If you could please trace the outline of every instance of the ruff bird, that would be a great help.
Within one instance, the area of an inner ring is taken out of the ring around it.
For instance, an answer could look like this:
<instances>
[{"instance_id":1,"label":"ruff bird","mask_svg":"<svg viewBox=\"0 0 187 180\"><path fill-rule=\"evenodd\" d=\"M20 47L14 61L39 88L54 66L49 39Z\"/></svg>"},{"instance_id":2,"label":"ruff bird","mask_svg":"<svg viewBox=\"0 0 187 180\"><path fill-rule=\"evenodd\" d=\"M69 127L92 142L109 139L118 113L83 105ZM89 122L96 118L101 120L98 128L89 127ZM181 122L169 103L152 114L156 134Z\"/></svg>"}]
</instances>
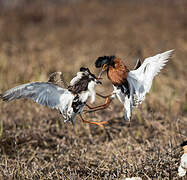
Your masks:
<instances>
[{"instance_id":1,"label":"ruff bird","mask_svg":"<svg viewBox=\"0 0 187 180\"><path fill-rule=\"evenodd\" d=\"M91 122L83 119L82 115L81 115L83 108L86 104L89 97L92 104L95 100L95 86L102 83L99 80L95 75L91 73L89 69L81 66L80 70L74 78L70 81L70 85L66 88L63 88L58 85L57 84L61 78L61 72L54 73L50 76L48 82L34 82L21 85L15 87L6 91L0 95L3 101L11 101L15 99L25 98L26 99L32 99L37 103L43 106L47 106L52 109L57 109L63 117L65 122L69 121L74 124L75 118L78 113L82 121L87 123L94 124L101 126L105 123L104 121L100 122Z\"/></svg>"},{"instance_id":2,"label":"ruff bird","mask_svg":"<svg viewBox=\"0 0 187 180\"><path fill-rule=\"evenodd\" d=\"M181 157L180 165L179 166L178 171L178 175L181 177L185 176L187 171L187 138L186 141L185 141L181 144L181 148L182 146L184 150L184 153Z\"/></svg>"},{"instance_id":3,"label":"ruff bird","mask_svg":"<svg viewBox=\"0 0 187 180\"><path fill-rule=\"evenodd\" d=\"M138 60L134 70L129 71L129 70L121 59L115 56L106 56L100 57L96 60L95 64L96 68L101 68L101 71L98 77L99 78L101 77L102 73L106 71L107 73L108 78L111 82L113 85L113 91L110 95L106 96L100 96L107 99L106 100L106 101L100 109L108 107L113 98L117 97L119 100L124 106L125 111L124 114L124 119L128 121L129 121L131 117L131 113L134 106L138 106L145 99L145 95L149 92L152 85L152 82L154 78L160 71L172 55L174 50L170 50L163 53L155 55L156 56L146 58L142 64L140 60Z\"/></svg>"}]
</instances>

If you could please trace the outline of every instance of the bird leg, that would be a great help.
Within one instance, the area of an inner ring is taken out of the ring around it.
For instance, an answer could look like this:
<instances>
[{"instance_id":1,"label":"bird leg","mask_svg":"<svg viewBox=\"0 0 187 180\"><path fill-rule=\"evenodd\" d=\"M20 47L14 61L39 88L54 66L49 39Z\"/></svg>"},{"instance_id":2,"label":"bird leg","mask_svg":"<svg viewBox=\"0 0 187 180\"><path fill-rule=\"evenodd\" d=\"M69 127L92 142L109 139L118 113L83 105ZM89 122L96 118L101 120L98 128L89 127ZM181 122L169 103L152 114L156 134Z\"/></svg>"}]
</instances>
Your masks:
<instances>
[{"instance_id":1,"label":"bird leg","mask_svg":"<svg viewBox=\"0 0 187 180\"><path fill-rule=\"evenodd\" d=\"M98 95L100 97L104 98L105 99L113 95L112 93L106 96L102 95L98 93L95 94Z\"/></svg>"},{"instance_id":2,"label":"bird leg","mask_svg":"<svg viewBox=\"0 0 187 180\"><path fill-rule=\"evenodd\" d=\"M85 105L90 109L92 110L86 110L85 113L96 112L94 111L102 110L108 108L112 100L111 98L107 97L104 104L94 107L92 107L87 104Z\"/></svg>"},{"instance_id":3,"label":"bird leg","mask_svg":"<svg viewBox=\"0 0 187 180\"><path fill-rule=\"evenodd\" d=\"M107 108L110 102L107 102L112 100L108 98L112 96L112 93L106 96L102 95L98 93L95 94L98 95L98 96L103 98L106 99L105 102L106 103L98 106L92 107L87 104L85 105L90 109L96 109L102 107L103 107Z\"/></svg>"},{"instance_id":4,"label":"bird leg","mask_svg":"<svg viewBox=\"0 0 187 180\"><path fill-rule=\"evenodd\" d=\"M104 126L102 125L107 123L107 121L97 122L91 122L83 119L82 115L80 113L79 115L80 117L83 122L86 123L98 125L98 126L102 127Z\"/></svg>"}]
</instances>

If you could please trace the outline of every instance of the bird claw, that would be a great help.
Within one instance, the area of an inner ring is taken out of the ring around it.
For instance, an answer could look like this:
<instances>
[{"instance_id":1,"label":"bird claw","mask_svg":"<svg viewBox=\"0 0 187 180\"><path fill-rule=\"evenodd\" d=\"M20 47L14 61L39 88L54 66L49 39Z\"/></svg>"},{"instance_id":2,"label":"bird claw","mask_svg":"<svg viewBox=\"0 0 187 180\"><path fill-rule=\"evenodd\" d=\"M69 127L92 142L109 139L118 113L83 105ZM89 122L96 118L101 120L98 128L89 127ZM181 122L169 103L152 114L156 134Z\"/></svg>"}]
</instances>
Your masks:
<instances>
[{"instance_id":1,"label":"bird claw","mask_svg":"<svg viewBox=\"0 0 187 180\"><path fill-rule=\"evenodd\" d=\"M105 127L102 125L109 123L106 121L97 122L93 121L87 121L85 120L82 122L86 123L93 124L97 125L101 127Z\"/></svg>"},{"instance_id":2,"label":"bird claw","mask_svg":"<svg viewBox=\"0 0 187 180\"><path fill-rule=\"evenodd\" d=\"M102 122L95 122L95 124L101 127L104 127L103 124L107 124L109 122L105 121L100 121Z\"/></svg>"},{"instance_id":3,"label":"bird claw","mask_svg":"<svg viewBox=\"0 0 187 180\"><path fill-rule=\"evenodd\" d=\"M93 124L97 125L101 127L105 127L102 125L107 123L107 121L103 121L99 122L92 121L84 120L82 116L80 115L81 120L85 123Z\"/></svg>"}]
</instances>

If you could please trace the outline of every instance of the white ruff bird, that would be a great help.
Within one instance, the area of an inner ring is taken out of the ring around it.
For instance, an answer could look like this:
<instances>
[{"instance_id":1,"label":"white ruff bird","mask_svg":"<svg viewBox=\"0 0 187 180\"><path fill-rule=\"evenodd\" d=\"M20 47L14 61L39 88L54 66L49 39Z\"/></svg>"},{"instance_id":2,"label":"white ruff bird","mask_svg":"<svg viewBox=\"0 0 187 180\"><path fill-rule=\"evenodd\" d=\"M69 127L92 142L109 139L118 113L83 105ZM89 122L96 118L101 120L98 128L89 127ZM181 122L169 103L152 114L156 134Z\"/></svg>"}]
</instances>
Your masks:
<instances>
[{"instance_id":1,"label":"white ruff bird","mask_svg":"<svg viewBox=\"0 0 187 180\"><path fill-rule=\"evenodd\" d=\"M152 57L146 58L143 63L142 65L140 61L138 61L135 70L129 71L121 59L114 56L108 56L100 57L96 60L95 65L98 68L102 68L102 69L99 76L100 77L103 72L107 70L107 75L110 81L112 82L114 90L113 90L112 94L103 97L107 98L106 102L103 106L103 108L106 108L114 97L117 97L119 100L124 106L125 111L124 115L124 119L129 121L130 120L133 107L138 105L139 103L140 105L145 98L145 95L149 92L152 85L152 82L154 78L160 71L166 63L171 56L172 56L173 50L171 50L160 54L158 54Z\"/></svg>"},{"instance_id":2,"label":"white ruff bird","mask_svg":"<svg viewBox=\"0 0 187 180\"><path fill-rule=\"evenodd\" d=\"M187 171L187 140L185 141L180 145L182 146L184 150L184 154L181 156L181 160L180 165L178 169L178 175L181 177L185 176Z\"/></svg>"},{"instance_id":3,"label":"white ruff bird","mask_svg":"<svg viewBox=\"0 0 187 180\"><path fill-rule=\"evenodd\" d=\"M102 84L95 75L90 72L88 68L82 67L75 77L71 80L70 85L67 89L61 87L52 82L53 77L50 76L49 82L34 82L26 84L20 85L11 89L6 91L2 94L0 96L4 101L9 101L20 98L31 99L37 103L43 106L47 106L52 109L57 109L61 113L63 117L65 122L70 120L73 124L76 115L79 114L83 122L85 122L102 126L106 122L90 122L83 119L81 115L83 108L86 104L86 102L89 97L91 98L91 102L95 102L95 84Z\"/></svg>"}]
</instances>

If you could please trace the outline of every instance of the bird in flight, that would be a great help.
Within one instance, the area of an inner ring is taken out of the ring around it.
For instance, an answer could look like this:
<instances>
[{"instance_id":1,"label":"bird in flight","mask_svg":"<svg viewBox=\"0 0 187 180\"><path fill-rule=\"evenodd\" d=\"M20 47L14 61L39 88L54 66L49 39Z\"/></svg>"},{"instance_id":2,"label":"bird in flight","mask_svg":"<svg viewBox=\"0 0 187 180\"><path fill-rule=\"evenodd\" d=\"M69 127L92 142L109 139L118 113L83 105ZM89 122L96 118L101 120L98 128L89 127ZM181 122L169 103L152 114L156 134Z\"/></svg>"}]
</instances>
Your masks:
<instances>
[{"instance_id":1,"label":"bird in flight","mask_svg":"<svg viewBox=\"0 0 187 180\"><path fill-rule=\"evenodd\" d=\"M81 114L84 106L86 105L92 109L95 109L85 104L90 97L92 104L95 100L95 94L96 96L95 87L96 85L101 83L95 75L91 73L89 69L81 66L80 70L74 78L70 81L70 85L65 89L57 84L61 81L61 73L57 72L50 75L48 82L34 82L20 85L6 91L0 95L3 101L11 101L15 99L25 98L26 99L32 99L37 103L43 106L47 106L52 109L57 109L63 117L65 122L69 121L74 124L75 118L78 113L83 122L94 124L101 126L106 123L105 121L99 122L91 122L83 119Z\"/></svg>"},{"instance_id":2,"label":"bird in flight","mask_svg":"<svg viewBox=\"0 0 187 180\"><path fill-rule=\"evenodd\" d=\"M142 64L140 60L138 60L134 70L129 71L122 60L119 58L115 56L108 56L98 57L95 63L96 68L101 68L100 74L99 74L98 78L100 78L103 72L107 72L108 79L110 80L113 85L113 91L110 95L101 97L106 98L106 103L99 109L108 107L113 98L117 97L119 100L124 106L125 111L124 114L124 119L128 121L130 120L133 107L138 105L142 103L142 102L145 98L145 95L149 92L152 85L152 82L154 78L160 71L165 65L166 63L172 55L174 50L170 50L163 53L155 55L156 56L146 58Z\"/></svg>"}]
</instances>

